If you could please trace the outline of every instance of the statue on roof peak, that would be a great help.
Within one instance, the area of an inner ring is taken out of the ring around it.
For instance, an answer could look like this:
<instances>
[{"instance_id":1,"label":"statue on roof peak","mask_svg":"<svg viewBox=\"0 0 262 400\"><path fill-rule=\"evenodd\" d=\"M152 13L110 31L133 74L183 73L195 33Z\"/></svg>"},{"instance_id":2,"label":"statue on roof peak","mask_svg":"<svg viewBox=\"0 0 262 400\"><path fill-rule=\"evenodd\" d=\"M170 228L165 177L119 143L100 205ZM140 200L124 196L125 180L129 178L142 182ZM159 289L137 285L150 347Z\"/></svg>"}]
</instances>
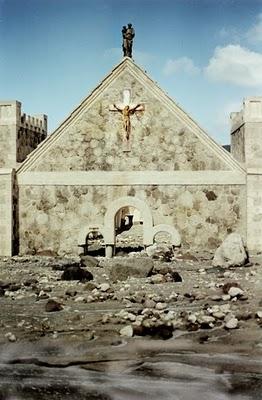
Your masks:
<instances>
[{"instance_id":1,"label":"statue on roof peak","mask_svg":"<svg viewBox=\"0 0 262 400\"><path fill-rule=\"evenodd\" d=\"M123 52L124 57L128 57L132 58L132 53L133 39L135 35L135 31L130 22L127 26L123 26L122 31L123 42L122 46Z\"/></svg>"}]
</instances>

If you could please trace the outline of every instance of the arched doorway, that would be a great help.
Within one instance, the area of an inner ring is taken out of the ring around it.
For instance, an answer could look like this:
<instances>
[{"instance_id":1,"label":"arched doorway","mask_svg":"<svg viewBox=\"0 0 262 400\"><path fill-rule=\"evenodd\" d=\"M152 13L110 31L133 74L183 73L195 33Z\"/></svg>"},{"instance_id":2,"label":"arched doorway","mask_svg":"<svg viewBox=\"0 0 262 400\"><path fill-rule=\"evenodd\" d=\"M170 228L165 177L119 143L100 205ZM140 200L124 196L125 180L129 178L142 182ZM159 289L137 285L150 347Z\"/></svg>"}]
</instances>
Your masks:
<instances>
[{"instance_id":1,"label":"arched doorway","mask_svg":"<svg viewBox=\"0 0 262 400\"><path fill-rule=\"evenodd\" d=\"M172 245L172 238L170 233L161 231L155 234L153 240L154 243L161 244Z\"/></svg>"},{"instance_id":2,"label":"arched doorway","mask_svg":"<svg viewBox=\"0 0 262 400\"><path fill-rule=\"evenodd\" d=\"M98 230L92 230L90 231L89 231L86 237L84 252L84 255L101 256L105 256L105 248L104 239L102 233Z\"/></svg>"},{"instance_id":3,"label":"arched doorway","mask_svg":"<svg viewBox=\"0 0 262 400\"><path fill-rule=\"evenodd\" d=\"M116 239L116 228L117 224L121 226L121 221L123 215L131 220L132 219L128 217L128 213L131 209L135 209L139 211L141 220L143 221L143 237L142 242L144 246L153 244L152 230L153 226L153 221L150 208L145 202L135 197L127 196L118 199L109 204L107 211L104 218L104 237L106 248L106 257L112 257L115 249ZM133 215L133 222L134 220L134 214Z\"/></svg>"},{"instance_id":4,"label":"arched doorway","mask_svg":"<svg viewBox=\"0 0 262 400\"><path fill-rule=\"evenodd\" d=\"M125 254L131 252L141 251L144 247L143 242L143 219L140 212L137 208L130 206L126 207L119 209L115 216L115 255Z\"/></svg>"},{"instance_id":5,"label":"arched doorway","mask_svg":"<svg viewBox=\"0 0 262 400\"><path fill-rule=\"evenodd\" d=\"M165 239L169 241L167 242L172 245L177 247L181 245L181 237L179 233L176 229L176 228L170 225L164 224L161 224L154 226L152 230L152 241L156 241L156 238L159 237L165 240Z\"/></svg>"},{"instance_id":6,"label":"arched doorway","mask_svg":"<svg viewBox=\"0 0 262 400\"><path fill-rule=\"evenodd\" d=\"M105 246L104 237L103 226L99 225L92 225L85 227L83 227L79 233L78 240L79 255L83 255L104 256L105 254Z\"/></svg>"}]
</instances>

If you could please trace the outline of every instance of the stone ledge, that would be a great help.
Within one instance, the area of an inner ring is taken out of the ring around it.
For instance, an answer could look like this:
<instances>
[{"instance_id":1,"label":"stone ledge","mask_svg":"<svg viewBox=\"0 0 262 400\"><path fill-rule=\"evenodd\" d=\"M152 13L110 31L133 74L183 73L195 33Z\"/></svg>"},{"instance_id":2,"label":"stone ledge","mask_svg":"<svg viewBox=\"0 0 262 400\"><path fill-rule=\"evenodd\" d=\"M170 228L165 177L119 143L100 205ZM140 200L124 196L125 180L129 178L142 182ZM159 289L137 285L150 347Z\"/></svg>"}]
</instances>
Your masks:
<instances>
[{"instance_id":1,"label":"stone ledge","mask_svg":"<svg viewBox=\"0 0 262 400\"><path fill-rule=\"evenodd\" d=\"M149 185L229 185L246 185L246 175L235 171L148 171L112 171L108 172L102 171L79 171L75 172L26 172L18 175L18 185L35 185L39 186L48 185L68 185L97 186L101 185L106 186Z\"/></svg>"},{"instance_id":2,"label":"stone ledge","mask_svg":"<svg viewBox=\"0 0 262 400\"><path fill-rule=\"evenodd\" d=\"M11 175L13 173L13 169L9 168L11 169L0 169L0 175Z\"/></svg>"}]
</instances>

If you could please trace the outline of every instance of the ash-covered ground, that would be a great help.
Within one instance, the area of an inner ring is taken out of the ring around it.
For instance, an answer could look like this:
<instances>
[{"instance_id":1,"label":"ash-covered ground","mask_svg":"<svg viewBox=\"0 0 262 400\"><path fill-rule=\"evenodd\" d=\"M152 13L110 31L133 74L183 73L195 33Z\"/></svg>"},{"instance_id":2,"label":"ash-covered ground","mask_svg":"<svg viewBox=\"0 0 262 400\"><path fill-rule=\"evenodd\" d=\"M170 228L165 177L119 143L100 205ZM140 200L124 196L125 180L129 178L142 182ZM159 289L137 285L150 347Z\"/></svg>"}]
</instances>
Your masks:
<instances>
[{"instance_id":1,"label":"ash-covered ground","mask_svg":"<svg viewBox=\"0 0 262 400\"><path fill-rule=\"evenodd\" d=\"M4 377L20 365L41 368L70 368L79 366L83 369L121 373L131 366L154 362L166 362L171 360L186 365L196 365L216 371L256 376L256 393L261 389L262 319L262 255L251 256L244 266L212 266L213 252L191 252L182 248L173 251L166 245L157 245L157 250L151 256L145 251L119 255L111 259L87 256L78 257L20 256L0 259L0 295L1 311L0 334L0 355L2 366L0 373L0 383L5 381Z\"/></svg>"}]
</instances>

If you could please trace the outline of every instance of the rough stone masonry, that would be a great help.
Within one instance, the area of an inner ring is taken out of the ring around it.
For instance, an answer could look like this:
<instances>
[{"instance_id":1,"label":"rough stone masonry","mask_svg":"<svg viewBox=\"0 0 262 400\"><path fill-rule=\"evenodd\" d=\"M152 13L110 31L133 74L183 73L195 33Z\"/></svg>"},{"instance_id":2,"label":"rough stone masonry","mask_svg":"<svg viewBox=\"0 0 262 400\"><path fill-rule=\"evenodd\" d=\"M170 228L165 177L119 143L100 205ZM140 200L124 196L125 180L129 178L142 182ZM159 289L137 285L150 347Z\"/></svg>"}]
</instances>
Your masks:
<instances>
[{"instance_id":1,"label":"rough stone masonry","mask_svg":"<svg viewBox=\"0 0 262 400\"><path fill-rule=\"evenodd\" d=\"M245 99L242 112L232 114L231 154L217 144L129 57L125 57L102 81L96 88L51 135L47 136L46 116L28 117L21 113L21 103L15 102L0 102L0 252L2 256L51 253L55 255L76 255L88 247L89 233L96 232L102 235L107 257L114 256L118 223L137 212L136 222L142 225L143 231L142 246L153 245L155 236L160 232L168 232L172 245L203 249L215 249L231 231L241 235L249 251L257 252L262 250L261 216L262 212L261 191L262 187L261 162L262 96Z\"/></svg>"}]
</instances>

